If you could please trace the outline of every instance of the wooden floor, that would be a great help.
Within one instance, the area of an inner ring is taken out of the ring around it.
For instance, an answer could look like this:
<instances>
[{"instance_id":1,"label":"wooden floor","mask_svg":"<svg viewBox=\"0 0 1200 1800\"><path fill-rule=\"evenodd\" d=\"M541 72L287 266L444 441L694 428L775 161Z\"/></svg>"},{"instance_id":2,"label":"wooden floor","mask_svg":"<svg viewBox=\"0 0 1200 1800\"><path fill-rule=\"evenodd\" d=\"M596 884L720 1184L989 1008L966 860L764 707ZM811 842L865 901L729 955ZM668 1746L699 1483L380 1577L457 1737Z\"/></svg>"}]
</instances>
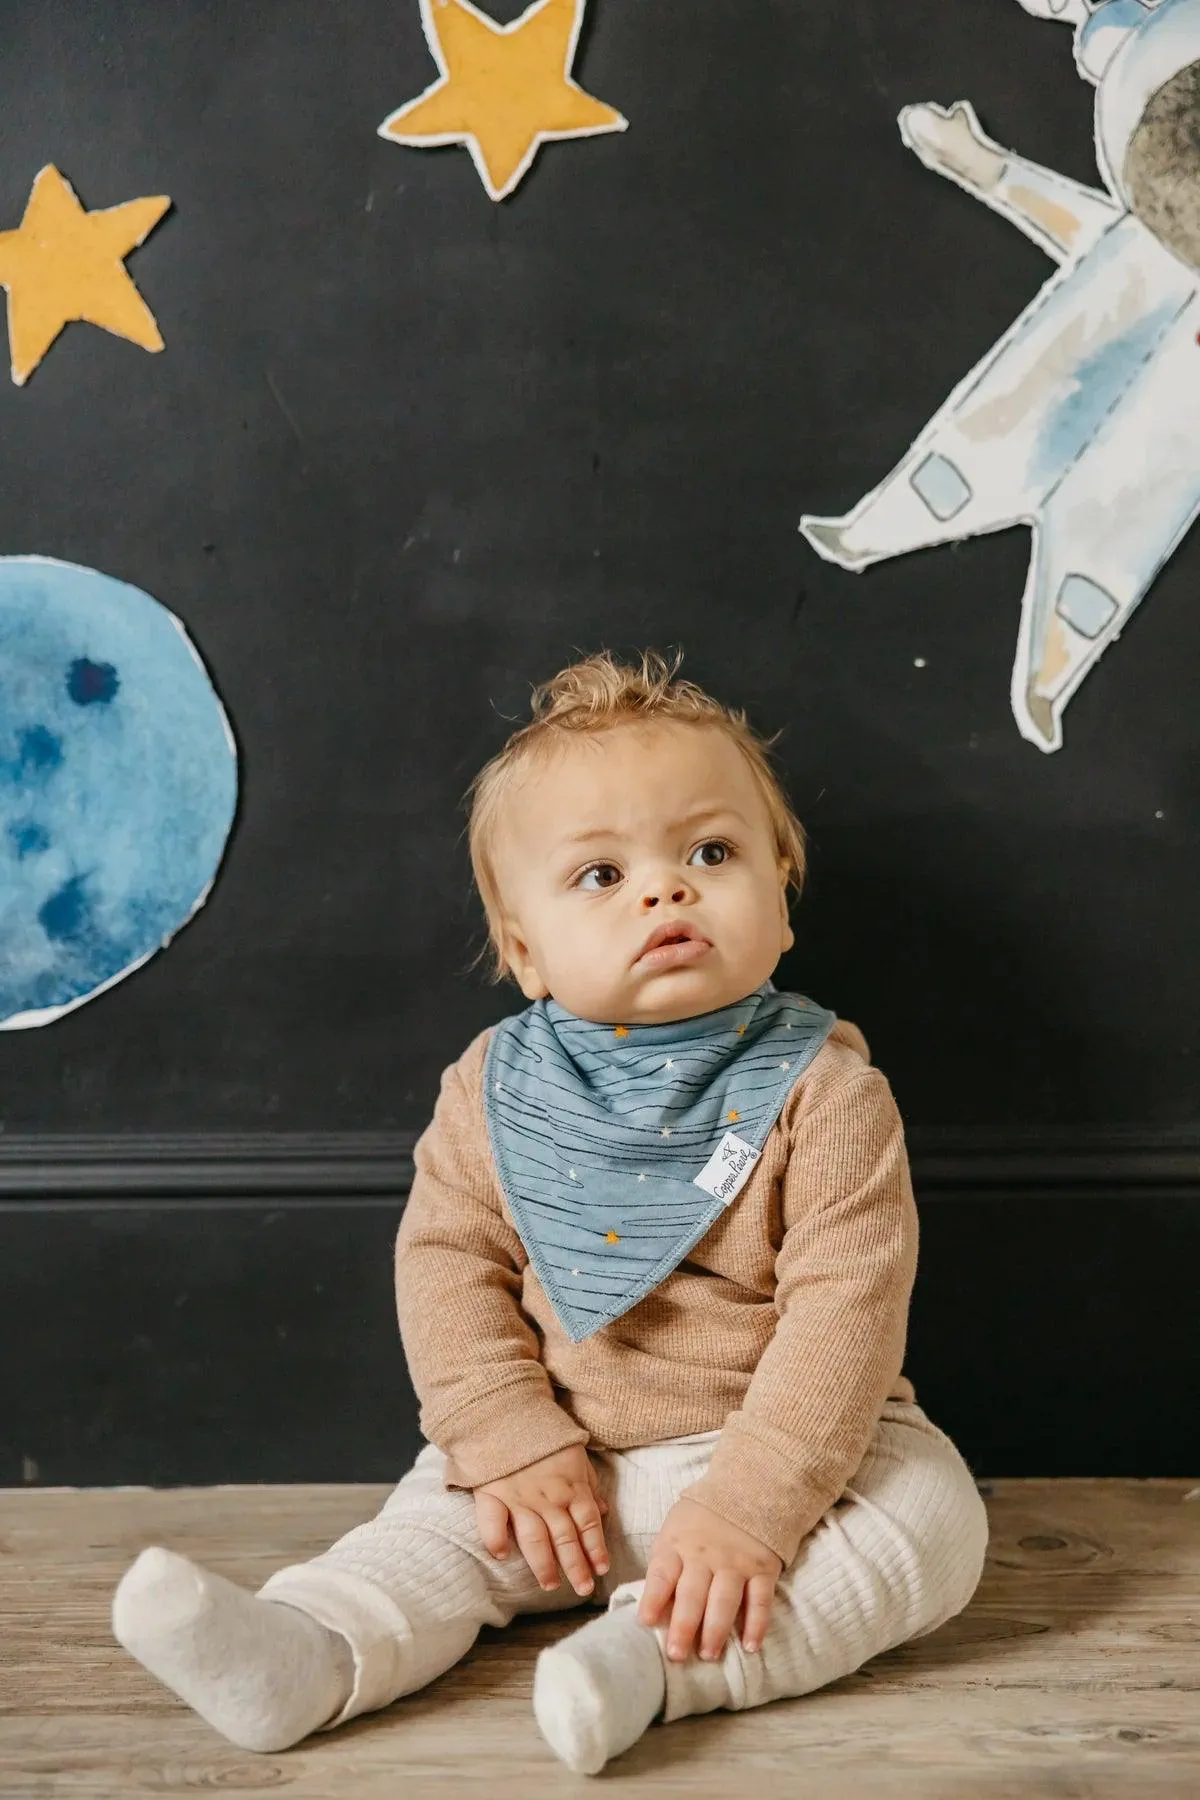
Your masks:
<instances>
[{"instance_id":1,"label":"wooden floor","mask_svg":"<svg viewBox=\"0 0 1200 1800\"><path fill-rule=\"evenodd\" d=\"M257 1756L230 1747L151 1680L111 1639L107 1615L112 1587L139 1547L159 1541L254 1585L283 1562L310 1554L374 1510L386 1490L363 1487L229 1488L169 1491L0 1491L0 1794L7 1800L126 1800L175 1794L259 1797L276 1791L292 1800L424 1800L428 1796L513 1800L603 1793L769 1800L1097 1800L1200 1796L1200 1491L1181 1481L1008 1482L987 1490L993 1533L987 1571L971 1608L936 1634L885 1656L822 1693L760 1709L659 1726L596 1782L566 1772L537 1735L529 1705L533 1656L570 1621L519 1622L507 1633L485 1633L468 1659L423 1693L286 1754Z\"/></svg>"}]
</instances>

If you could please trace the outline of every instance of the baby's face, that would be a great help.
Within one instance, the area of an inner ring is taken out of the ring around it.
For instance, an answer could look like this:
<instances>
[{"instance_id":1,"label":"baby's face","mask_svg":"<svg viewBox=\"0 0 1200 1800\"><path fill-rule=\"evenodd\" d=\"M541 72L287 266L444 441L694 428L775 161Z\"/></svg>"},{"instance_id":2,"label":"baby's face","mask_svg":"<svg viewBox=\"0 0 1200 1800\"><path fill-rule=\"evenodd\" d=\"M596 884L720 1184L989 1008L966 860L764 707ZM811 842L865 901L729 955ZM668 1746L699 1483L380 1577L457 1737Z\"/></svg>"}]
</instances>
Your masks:
<instances>
[{"instance_id":1,"label":"baby's face","mask_svg":"<svg viewBox=\"0 0 1200 1800\"><path fill-rule=\"evenodd\" d=\"M664 723L623 725L566 744L547 767L531 771L507 796L494 852L507 959L529 1000L551 996L575 1015L603 1023L659 1023L692 1017L742 999L768 979L794 938L787 920L785 868L779 862L767 808L738 749L713 726ZM689 925L700 940L644 957L646 938L663 923Z\"/></svg>"}]
</instances>

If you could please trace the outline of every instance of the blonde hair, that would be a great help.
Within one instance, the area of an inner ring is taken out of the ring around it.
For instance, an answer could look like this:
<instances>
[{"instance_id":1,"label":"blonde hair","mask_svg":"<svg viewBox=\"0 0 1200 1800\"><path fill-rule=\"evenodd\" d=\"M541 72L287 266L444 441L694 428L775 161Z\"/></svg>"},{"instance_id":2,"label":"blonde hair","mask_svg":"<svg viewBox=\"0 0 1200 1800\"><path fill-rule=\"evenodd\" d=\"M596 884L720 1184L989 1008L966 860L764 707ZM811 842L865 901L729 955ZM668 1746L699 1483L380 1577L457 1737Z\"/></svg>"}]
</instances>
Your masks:
<instances>
[{"instance_id":1,"label":"blonde hair","mask_svg":"<svg viewBox=\"0 0 1200 1800\"><path fill-rule=\"evenodd\" d=\"M582 734L597 734L623 724L669 721L712 726L724 732L742 754L769 813L779 862L786 865L788 885L800 894L805 874L805 836L768 757L779 734L764 740L750 726L743 711L724 706L691 681L674 679L683 654L680 650L671 665L655 650L643 652L639 666L620 664L605 650L572 664L532 690L530 722L517 729L477 774L463 799L469 804L468 845L473 874L488 923L489 939L474 962L491 955L489 979L497 983L511 973L503 953L500 930L501 898L491 851L504 798L522 769L545 765L557 747Z\"/></svg>"}]
</instances>

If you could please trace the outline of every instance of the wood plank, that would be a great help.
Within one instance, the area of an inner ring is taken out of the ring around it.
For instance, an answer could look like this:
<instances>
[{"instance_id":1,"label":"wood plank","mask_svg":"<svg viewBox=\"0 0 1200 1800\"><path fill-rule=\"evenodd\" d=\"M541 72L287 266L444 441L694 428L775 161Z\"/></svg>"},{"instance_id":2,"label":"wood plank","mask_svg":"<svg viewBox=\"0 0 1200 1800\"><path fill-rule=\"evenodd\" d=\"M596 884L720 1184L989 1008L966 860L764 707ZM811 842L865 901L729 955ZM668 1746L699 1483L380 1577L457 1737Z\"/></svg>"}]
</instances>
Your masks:
<instances>
[{"instance_id":1,"label":"wood plank","mask_svg":"<svg viewBox=\"0 0 1200 1800\"><path fill-rule=\"evenodd\" d=\"M1200 1790L1200 1493L1187 1481L1052 1481L990 1483L992 1537L986 1573L970 1609L931 1637L900 1648L820 1693L740 1715L720 1714L655 1729L604 1776L605 1791L719 1798L751 1791L758 1800L915 1800L1189 1797ZM520 1621L505 1633L485 1631L468 1659L424 1692L283 1755L255 1756L226 1745L114 1645L107 1620L112 1586L144 1544L161 1541L248 1585L284 1562L313 1553L376 1509L387 1487L321 1487L0 1491L0 1793L15 1800L130 1800L139 1795L216 1791L226 1797L284 1790L294 1800L417 1800L448 1793L517 1800L588 1792L589 1784L560 1767L538 1735L528 1708L533 1661L539 1648L573 1627L573 1619Z\"/></svg>"}]
</instances>

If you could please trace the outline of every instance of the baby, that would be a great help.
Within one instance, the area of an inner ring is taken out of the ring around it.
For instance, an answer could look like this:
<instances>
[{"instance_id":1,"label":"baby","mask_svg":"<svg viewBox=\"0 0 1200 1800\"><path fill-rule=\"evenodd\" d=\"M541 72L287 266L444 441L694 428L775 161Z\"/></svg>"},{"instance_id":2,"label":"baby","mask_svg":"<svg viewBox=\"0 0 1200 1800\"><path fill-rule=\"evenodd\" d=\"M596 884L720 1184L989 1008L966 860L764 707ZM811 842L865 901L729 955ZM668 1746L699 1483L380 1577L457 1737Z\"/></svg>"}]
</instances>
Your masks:
<instances>
[{"instance_id":1,"label":"baby","mask_svg":"<svg viewBox=\"0 0 1200 1800\"><path fill-rule=\"evenodd\" d=\"M533 715L474 781L469 844L498 978L513 976L530 1005L479 1035L444 1073L433 1119L415 1147L416 1176L396 1241L399 1322L427 1442L380 1513L310 1562L277 1571L256 1596L164 1549L146 1549L118 1587L112 1617L118 1641L230 1741L272 1752L424 1687L466 1654L482 1625L589 1603L604 1609L538 1656L532 1705L544 1739L572 1770L596 1774L655 1722L806 1694L957 1615L977 1588L987 1543L986 1512L964 1458L921 1409L902 1368L919 1233L899 1115L858 1029L770 980L792 939L787 894L803 880L804 839L760 740L746 723L650 652L631 668L602 653L568 668L534 692Z\"/></svg>"}]
</instances>

